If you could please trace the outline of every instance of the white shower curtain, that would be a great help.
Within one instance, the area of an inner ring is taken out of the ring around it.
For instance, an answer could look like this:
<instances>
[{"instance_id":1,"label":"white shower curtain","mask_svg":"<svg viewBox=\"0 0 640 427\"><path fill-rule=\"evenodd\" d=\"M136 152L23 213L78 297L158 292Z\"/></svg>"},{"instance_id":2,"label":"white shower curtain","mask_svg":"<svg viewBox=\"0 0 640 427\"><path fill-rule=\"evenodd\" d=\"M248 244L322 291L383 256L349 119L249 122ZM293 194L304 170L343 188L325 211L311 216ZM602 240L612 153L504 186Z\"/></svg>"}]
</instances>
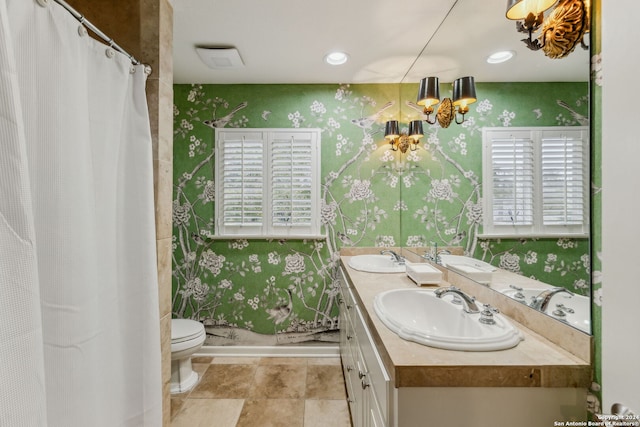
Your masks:
<instances>
[{"instance_id":1,"label":"white shower curtain","mask_svg":"<svg viewBox=\"0 0 640 427\"><path fill-rule=\"evenodd\" d=\"M159 319L157 289L151 138L145 94L145 74L142 66L132 66L129 59L79 31L80 24L65 9L51 1L42 6L35 0L0 0L0 293L0 427L74 427L161 426L162 414Z\"/></svg>"}]
</instances>

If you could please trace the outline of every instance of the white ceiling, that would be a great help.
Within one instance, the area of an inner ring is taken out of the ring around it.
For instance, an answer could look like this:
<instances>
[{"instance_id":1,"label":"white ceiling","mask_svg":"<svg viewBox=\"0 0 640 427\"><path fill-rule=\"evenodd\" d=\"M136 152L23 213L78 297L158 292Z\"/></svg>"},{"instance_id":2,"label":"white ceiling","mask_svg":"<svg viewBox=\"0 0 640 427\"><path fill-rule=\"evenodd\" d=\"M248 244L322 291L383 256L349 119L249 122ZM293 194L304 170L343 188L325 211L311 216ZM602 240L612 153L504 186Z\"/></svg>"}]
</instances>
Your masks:
<instances>
[{"instance_id":1,"label":"white ceiling","mask_svg":"<svg viewBox=\"0 0 640 427\"><path fill-rule=\"evenodd\" d=\"M505 18L506 0L243 0L174 0L174 83L252 84L303 83L414 83L426 76L438 76L441 82L450 82L460 76L473 75L477 82L525 81L588 81L590 59L588 51L579 47L565 59L548 59L541 51L531 52L520 40L526 36L515 31L515 23ZM195 46L232 46L238 49L245 66L239 69L215 70L206 66L196 53ZM486 57L493 52L505 49L516 51L516 57L507 63L492 65L486 63ZM342 66L331 66L323 62L323 56L333 50L342 50L350 54L350 60Z\"/></svg>"}]
</instances>

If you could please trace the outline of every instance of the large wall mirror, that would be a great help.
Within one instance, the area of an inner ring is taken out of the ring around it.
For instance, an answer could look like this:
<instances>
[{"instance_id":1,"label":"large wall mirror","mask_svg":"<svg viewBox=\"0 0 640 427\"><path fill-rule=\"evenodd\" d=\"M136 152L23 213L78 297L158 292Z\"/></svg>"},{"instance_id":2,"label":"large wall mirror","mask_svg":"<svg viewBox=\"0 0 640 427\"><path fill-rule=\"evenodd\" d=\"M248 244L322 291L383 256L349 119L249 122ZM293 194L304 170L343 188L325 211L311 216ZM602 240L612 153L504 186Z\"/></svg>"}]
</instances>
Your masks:
<instances>
[{"instance_id":1,"label":"large wall mirror","mask_svg":"<svg viewBox=\"0 0 640 427\"><path fill-rule=\"evenodd\" d=\"M521 40L527 35L516 32L516 23L505 18L506 1L502 0L460 0L455 2L447 17L435 33L428 37L424 50L404 76L401 92L400 121L405 124L421 117L420 108L415 104L420 78L436 75L440 81L440 98L451 97L451 82L460 77L475 76L478 101L472 105L464 123L453 123L447 128L425 124L424 135L416 151L407 151L403 160L401 197L403 207L400 232L404 248L422 256L434 247L458 247L468 256L498 267L498 273L503 274L501 287L512 285L510 295L526 304L530 303L530 293L542 286L565 288L575 295L564 314L578 311L588 319L579 325L569 323L590 334L590 268L589 237L577 238L573 237L488 239L481 237L482 177L482 128L490 127L589 126L589 96L590 52L579 45L564 59L550 59L541 51L530 51ZM516 56L506 63L490 64L485 61L489 55L500 50L512 51ZM561 303L555 300L548 314ZM585 157L589 160L589 148L585 147ZM567 321L560 312L559 321ZM584 43L589 46L588 33ZM524 288L519 294L517 288Z\"/></svg>"}]
</instances>

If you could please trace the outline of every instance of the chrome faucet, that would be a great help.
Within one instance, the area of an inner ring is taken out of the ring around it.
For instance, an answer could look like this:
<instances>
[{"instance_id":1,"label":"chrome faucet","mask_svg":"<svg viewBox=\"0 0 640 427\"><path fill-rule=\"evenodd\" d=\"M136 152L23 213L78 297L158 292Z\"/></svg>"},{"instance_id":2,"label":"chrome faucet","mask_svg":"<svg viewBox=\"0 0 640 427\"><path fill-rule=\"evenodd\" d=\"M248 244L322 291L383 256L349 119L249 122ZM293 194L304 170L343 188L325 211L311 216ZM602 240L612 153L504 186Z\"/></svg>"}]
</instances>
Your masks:
<instances>
[{"instance_id":1,"label":"chrome faucet","mask_svg":"<svg viewBox=\"0 0 640 427\"><path fill-rule=\"evenodd\" d=\"M449 255L452 253L449 250L445 249L438 251L438 246L436 242L432 242L433 247L432 245L431 252L429 253L425 253L423 256L425 259L436 263L437 264L441 264L441 261L440 254L444 254Z\"/></svg>"},{"instance_id":2,"label":"chrome faucet","mask_svg":"<svg viewBox=\"0 0 640 427\"><path fill-rule=\"evenodd\" d=\"M383 250L379 253L382 255L388 254L392 256L393 260L400 265L404 265L405 264L405 260L402 256L391 250Z\"/></svg>"},{"instance_id":3,"label":"chrome faucet","mask_svg":"<svg viewBox=\"0 0 640 427\"><path fill-rule=\"evenodd\" d=\"M475 298L468 295L455 286L451 286L449 287L445 287L439 288L434 291L436 297L441 298L445 295L452 294L458 296L462 302L464 311L471 314L479 313L481 311L478 307L475 302Z\"/></svg>"},{"instance_id":4,"label":"chrome faucet","mask_svg":"<svg viewBox=\"0 0 640 427\"><path fill-rule=\"evenodd\" d=\"M554 288L545 290L541 292L535 297L533 297L531 302L529 306L541 312L545 312L549 304L551 299L555 294L562 293L566 293L573 297L574 293L564 288L560 287L556 287Z\"/></svg>"},{"instance_id":5,"label":"chrome faucet","mask_svg":"<svg viewBox=\"0 0 640 427\"><path fill-rule=\"evenodd\" d=\"M435 262L438 264L441 264L441 259L440 254L449 255L452 253L450 251L446 249L442 249L442 250L436 252Z\"/></svg>"}]
</instances>

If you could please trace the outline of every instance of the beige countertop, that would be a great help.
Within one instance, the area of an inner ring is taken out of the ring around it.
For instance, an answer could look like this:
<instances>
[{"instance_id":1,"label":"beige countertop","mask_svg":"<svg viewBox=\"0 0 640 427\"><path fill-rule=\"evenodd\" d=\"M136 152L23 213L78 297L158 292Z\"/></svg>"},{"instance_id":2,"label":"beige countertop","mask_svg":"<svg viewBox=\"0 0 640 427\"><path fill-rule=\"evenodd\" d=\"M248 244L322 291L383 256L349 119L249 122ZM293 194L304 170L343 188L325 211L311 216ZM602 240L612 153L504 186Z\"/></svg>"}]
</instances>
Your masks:
<instances>
[{"instance_id":1,"label":"beige countertop","mask_svg":"<svg viewBox=\"0 0 640 427\"><path fill-rule=\"evenodd\" d=\"M395 387L553 387L588 388L591 383L591 369L590 364L549 341L514 320L509 318L524 334L524 340L514 348L499 351L479 352L454 351L434 348L403 340L385 326L374 312L373 301L376 294L388 290L403 288L415 288L416 284L403 273L391 274L379 274L357 271L348 266L349 256L342 256L341 260L355 297L378 348L381 357L389 374L395 382Z\"/></svg>"}]
</instances>

